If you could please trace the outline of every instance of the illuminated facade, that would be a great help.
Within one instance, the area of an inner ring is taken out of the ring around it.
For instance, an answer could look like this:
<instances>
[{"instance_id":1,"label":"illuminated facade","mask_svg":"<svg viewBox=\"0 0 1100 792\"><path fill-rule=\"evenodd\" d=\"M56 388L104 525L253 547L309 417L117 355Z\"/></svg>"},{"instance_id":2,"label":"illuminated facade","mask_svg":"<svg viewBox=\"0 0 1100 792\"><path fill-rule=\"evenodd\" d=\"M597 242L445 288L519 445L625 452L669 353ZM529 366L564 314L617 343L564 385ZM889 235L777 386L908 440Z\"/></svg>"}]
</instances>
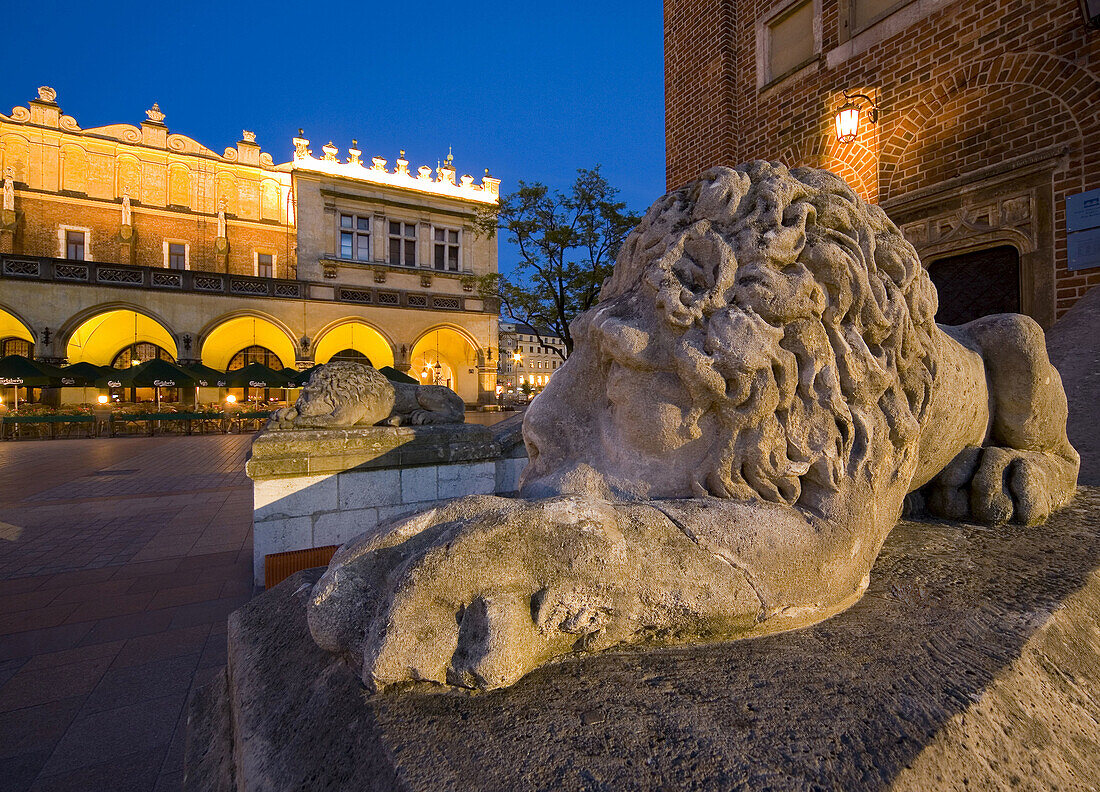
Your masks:
<instances>
[{"instance_id":1,"label":"illuminated facade","mask_svg":"<svg viewBox=\"0 0 1100 792\"><path fill-rule=\"evenodd\" d=\"M330 143L316 159L304 138L296 138L293 160L277 166L247 130L235 147L219 154L182 135L170 132L155 104L139 127L121 124L84 130L59 108L53 89L41 88L38 98L0 118L0 170L4 185L0 230L0 353L29 352L41 360L120 365L154 355L222 370L258 359L276 367L305 368L334 358L365 359L450 385L470 404L492 402L496 383L497 316L474 293L474 278L497 270L496 241L475 238L469 229L477 207L496 204L500 183L486 175L478 185L468 176L456 178L451 160L436 173L424 166L411 175L403 156L390 171L378 157L364 166L354 146L342 163Z\"/></svg>"},{"instance_id":2,"label":"illuminated facade","mask_svg":"<svg viewBox=\"0 0 1100 792\"><path fill-rule=\"evenodd\" d=\"M1095 244L1100 232L1090 225L1091 255L1069 235L1067 201L1100 189L1100 30L1087 26L1082 4L1057 0L970 2L956 0L664 0L667 181L671 190L713 166L762 159L827 168L841 175L864 199L880 204L918 250L939 290L942 318L949 323L1003 310L1027 313L1047 327L1100 281Z\"/></svg>"},{"instance_id":3,"label":"illuminated facade","mask_svg":"<svg viewBox=\"0 0 1100 792\"><path fill-rule=\"evenodd\" d=\"M537 333L534 328L522 323L501 321L499 333L500 343L500 358L498 370L498 381L502 393L511 394L528 391L536 393L543 389L553 374L564 363L565 343L561 338L547 330Z\"/></svg>"}]
</instances>

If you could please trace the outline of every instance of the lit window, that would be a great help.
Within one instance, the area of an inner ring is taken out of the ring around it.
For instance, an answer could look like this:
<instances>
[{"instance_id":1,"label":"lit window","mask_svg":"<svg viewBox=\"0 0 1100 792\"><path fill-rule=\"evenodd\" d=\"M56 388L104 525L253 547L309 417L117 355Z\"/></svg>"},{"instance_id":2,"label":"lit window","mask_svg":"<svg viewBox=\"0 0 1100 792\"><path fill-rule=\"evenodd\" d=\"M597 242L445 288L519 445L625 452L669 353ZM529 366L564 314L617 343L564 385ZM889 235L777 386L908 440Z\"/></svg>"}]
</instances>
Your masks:
<instances>
[{"instance_id":1,"label":"lit window","mask_svg":"<svg viewBox=\"0 0 1100 792\"><path fill-rule=\"evenodd\" d=\"M185 270L187 267L187 246L183 243L169 243L167 247L167 264L169 269L180 270Z\"/></svg>"},{"instance_id":2,"label":"lit window","mask_svg":"<svg viewBox=\"0 0 1100 792\"><path fill-rule=\"evenodd\" d=\"M416 267L416 225L412 223L407 223L396 221L389 221L389 262L392 265Z\"/></svg>"},{"instance_id":3,"label":"lit window","mask_svg":"<svg viewBox=\"0 0 1100 792\"><path fill-rule=\"evenodd\" d=\"M67 230L65 233L66 249L66 259L73 260L81 261L85 260L86 236L86 232L80 231Z\"/></svg>"},{"instance_id":4,"label":"lit window","mask_svg":"<svg viewBox=\"0 0 1100 792\"><path fill-rule=\"evenodd\" d=\"M434 228L434 266L435 270L458 271L459 264L460 239L458 230L442 228Z\"/></svg>"},{"instance_id":5,"label":"lit window","mask_svg":"<svg viewBox=\"0 0 1100 792\"><path fill-rule=\"evenodd\" d=\"M817 50L814 32L814 2L810 0L794 4L767 23L765 32L766 38L766 54L767 81L772 81L792 72L805 65L813 59Z\"/></svg>"},{"instance_id":6,"label":"lit window","mask_svg":"<svg viewBox=\"0 0 1100 792\"><path fill-rule=\"evenodd\" d=\"M5 357L9 355L20 355L24 357L31 358L32 344L26 340L15 337L8 337L0 340L0 357Z\"/></svg>"},{"instance_id":7,"label":"lit window","mask_svg":"<svg viewBox=\"0 0 1100 792\"><path fill-rule=\"evenodd\" d=\"M257 253L256 262L256 275L260 277L265 277L269 278L274 277L274 258L273 254L267 253Z\"/></svg>"},{"instance_id":8,"label":"lit window","mask_svg":"<svg viewBox=\"0 0 1100 792\"><path fill-rule=\"evenodd\" d=\"M370 234L371 220L370 216L340 215L340 258L359 261L370 261Z\"/></svg>"}]
</instances>

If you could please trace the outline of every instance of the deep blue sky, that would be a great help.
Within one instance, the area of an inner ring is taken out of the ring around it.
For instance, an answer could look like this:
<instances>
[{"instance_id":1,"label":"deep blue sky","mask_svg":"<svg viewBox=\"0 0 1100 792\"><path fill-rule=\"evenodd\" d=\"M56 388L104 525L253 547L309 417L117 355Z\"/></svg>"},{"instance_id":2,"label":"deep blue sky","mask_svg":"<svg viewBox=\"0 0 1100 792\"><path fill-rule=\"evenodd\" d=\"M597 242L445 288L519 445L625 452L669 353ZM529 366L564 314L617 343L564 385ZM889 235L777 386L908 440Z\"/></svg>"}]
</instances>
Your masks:
<instances>
[{"instance_id":1,"label":"deep blue sky","mask_svg":"<svg viewBox=\"0 0 1100 792\"><path fill-rule=\"evenodd\" d=\"M35 96L39 84L56 88L60 106L84 128L118 122L139 123L153 102L158 101L171 131L187 134L219 153L249 128L277 163L290 160L294 133L303 126L316 156L330 138L344 155L354 137L366 156L383 155L391 164L403 147L413 167L438 162L453 145L457 170L479 178L487 166L509 193L521 178L565 189L579 168L598 164L632 210L641 212L664 191L662 16L660 0L447 3L428 0L402 2L240 3L18 0L5 13L10 49L0 73L0 113ZM508 270L513 253L501 245L501 267Z\"/></svg>"}]
</instances>

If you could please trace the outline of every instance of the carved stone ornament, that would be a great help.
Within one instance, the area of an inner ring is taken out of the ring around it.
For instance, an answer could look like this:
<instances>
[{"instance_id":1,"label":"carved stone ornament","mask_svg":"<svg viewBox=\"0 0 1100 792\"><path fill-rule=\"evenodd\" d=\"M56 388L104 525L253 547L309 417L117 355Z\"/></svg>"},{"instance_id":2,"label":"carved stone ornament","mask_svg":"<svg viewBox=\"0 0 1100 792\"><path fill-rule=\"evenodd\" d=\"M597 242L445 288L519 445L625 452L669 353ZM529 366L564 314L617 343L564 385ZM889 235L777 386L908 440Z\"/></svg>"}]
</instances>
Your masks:
<instances>
[{"instance_id":1,"label":"carved stone ornament","mask_svg":"<svg viewBox=\"0 0 1100 792\"><path fill-rule=\"evenodd\" d=\"M132 218L131 201L128 194L124 194L122 200L122 226L127 227L132 226Z\"/></svg>"},{"instance_id":2,"label":"carved stone ornament","mask_svg":"<svg viewBox=\"0 0 1100 792\"><path fill-rule=\"evenodd\" d=\"M11 168L7 168L4 173L3 184L3 190L2 209L6 211L14 211L14 193L13 172Z\"/></svg>"},{"instance_id":3,"label":"carved stone ornament","mask_svg":"<svg viewBox=\"0 0 1100 792\"><path fill-rule=\"evenodd\" d=\"M256 132L248 130L242 130L242 141L248 143L256 143Z\"/></svg>"},{"instance_id":4,"label":"carved stone ornament","mask_svg":"<svg viewBox=\"0 0 1100 792\"><path fill-rule=\"evenodd\" d=\"M38 101L49 103L56 103L57 91L51 87L47 86L42 86L37 89Z\"/></svg>"},{"instance_id":5,"label":"carved stone ornament","mask_svg":"<svg viewBox=\"0 0 1100 792\"><path fill-rule=\"evenodd\" d=\"M453 391L445 387L392 382L371 366L350 362L335 362L317 368L311 375L295 405L277 410L269 420L268 429L337 429L380 424L390 426L459 423L464 421L465 402Z\"/></svg>"},{"instance_id":6,"label":"carved stone ornament","mask_svg":"<svg viewBox=\"0 0 1100 792\"><path fill-rule=\"evenodd\" d=\"M353 664L367 690L399 689L413 682L484 689L505 687L553 657L626 645L681 644L761 635L816 623L847 608L863 596L873 564L909 493L932 514L979 523L1039 523L1073 496L1080 459L1066 437L1067 401L1036 322L1018 314L991 316L945 332L934 323L936 292L914 249L880 207L867 204L832 172L760 162L711 169L697 181L659 199L625 242L596 306L573 321L574 352L524 414L523 434L529 457L517 498L470 496L380 526L344 544L313 589L305 608L316 644ZM372 386L340 375L316 394L318 413L333 413L358 403L381 404L361 422L386 413L382 397L362 396Z\"/></svg>"},{"instance_id":7,"label":"carved stone ornament","mask_svg":"<svg viewBox=\"0 0 1100 792\"><path fill-rule=\"evenodd\" d=\"M158 103L154 103L152 107L144 112L145 113L149 122L157 124L162 124L166 116L160 109Z\"/></svg>"}]
</instances>

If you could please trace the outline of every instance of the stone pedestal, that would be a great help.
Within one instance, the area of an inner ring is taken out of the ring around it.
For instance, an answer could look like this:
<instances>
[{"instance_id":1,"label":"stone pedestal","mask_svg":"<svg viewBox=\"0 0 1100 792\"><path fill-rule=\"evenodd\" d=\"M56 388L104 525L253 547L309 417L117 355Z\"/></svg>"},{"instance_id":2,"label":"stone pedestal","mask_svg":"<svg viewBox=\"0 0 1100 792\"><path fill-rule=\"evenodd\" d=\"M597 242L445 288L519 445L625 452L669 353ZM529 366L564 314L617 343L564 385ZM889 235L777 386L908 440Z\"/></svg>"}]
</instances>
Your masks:
<instances>
[{"instance_id":1,"label":"stone pedestal","mask_svg":"<svg viewBox=\"0 0 1100 792\"><path fill-rule=\"evenodd\" d=\"M416 427L367 427L337 430L294 430L265 432L255 439L245 471L254 480L254 581L263 586L264 556L273 553L340 544L394 516L427 508L440 501L471 494L511 493L517 489L519 475L527 462L516 418L491 427L463 424Z\"/></svg>"},{"instance_id":2,"label":"stone pedestal","mask_svg":"<svg viewBox=\"0 0 1100 792\"><path fill-rule=\"evenodd\" d=\"M867 595L849 610L812 628L746 641L661 651L630 651L570 659L535 671L510 688L479 695L421 689L369 697L342 661L315 646L305 625L305 601L320 571L300 572L235 613L230 619L228 672L192 699L184 789L208 792L262 790L497 791L805 789L860 790L1094 789L1100 781L1100 489L1089 487L1044 526L986 528L960 524L903 522L890 535L875 567Z\"/></svg>"}]
</instances>

